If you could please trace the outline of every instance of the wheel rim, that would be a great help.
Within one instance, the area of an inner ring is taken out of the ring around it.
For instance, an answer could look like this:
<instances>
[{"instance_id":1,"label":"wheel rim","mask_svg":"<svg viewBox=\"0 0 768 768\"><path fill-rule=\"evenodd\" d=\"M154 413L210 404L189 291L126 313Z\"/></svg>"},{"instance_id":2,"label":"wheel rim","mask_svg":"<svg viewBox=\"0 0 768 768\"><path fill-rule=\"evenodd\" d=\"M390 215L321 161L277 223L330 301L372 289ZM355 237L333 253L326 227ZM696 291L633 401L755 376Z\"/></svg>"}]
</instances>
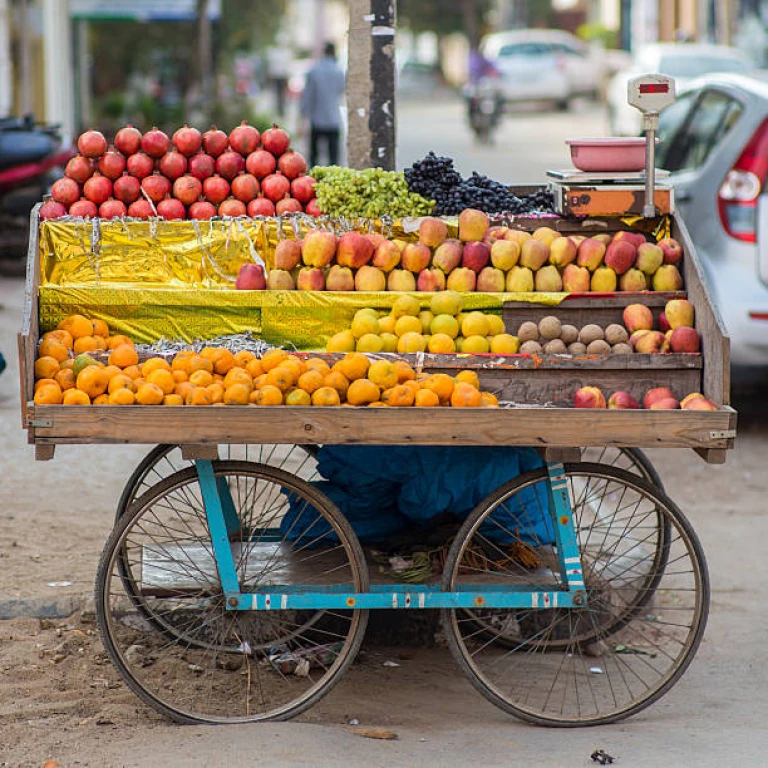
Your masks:
<instances>
[{"instance_id":1,"label":"wheel rim","mask_svg":"<svg viewBox=\"0 0 768 768\"><path fill-rule=\"evenodd\" d=\"M97 576L97 611L104 644L124 679L148 704L182 722L236 722L286 718L297 714L327 692L354 657L362 638L368 613L360 611L227 611L216 571L196 472L190 468L165 479L140 499L108 541ZM327 499L299 479L278 470L242 462L214 462L216 478L227 482L241 529L229 537L243 590L260 585L280 586L346 584L357 592L367 589L367 571L358 542L344 520ZM296 540L296 520L311 524L310 531L329 530L336 541L319 546L319 538L311 532ZM298 516L291 525L282 525L292 507Z\"/></svg>"},{"instance_id":2,"label":"wheel rim","mask_svg":"<svg viewBox=\"0 0 768 768\"><path fill-rule=\"evenodd\" d=\"M573 465L567 468L568 489L576 520L589 606L585 610L567 609L500 611L494 614L505 641L501 644L473 615L458 610L444 613L451 649L475 686L495 704L526 720L547 725L579 725L612 722L639 711L667 691L689 665L703 633L708 607L708 581L701 547L686 520L666 497L629 473L593 465ZM501 565L499 557L480 568L472 554L485 547L486 553L494 551L487 541L488 530L526 492L544 482L545 474L539 471L509 484L471 515L453 547L446 566L444 589L451 590L471 582L542 584L546 588L557 588L562 582L552 548L532 547L539 558L539 568ZM658 537L658 524L645 525L661 514L672 531L664 546L666 567L660 574L658 552L642 531L652 528Z\"/></svg>"}]
</instances>

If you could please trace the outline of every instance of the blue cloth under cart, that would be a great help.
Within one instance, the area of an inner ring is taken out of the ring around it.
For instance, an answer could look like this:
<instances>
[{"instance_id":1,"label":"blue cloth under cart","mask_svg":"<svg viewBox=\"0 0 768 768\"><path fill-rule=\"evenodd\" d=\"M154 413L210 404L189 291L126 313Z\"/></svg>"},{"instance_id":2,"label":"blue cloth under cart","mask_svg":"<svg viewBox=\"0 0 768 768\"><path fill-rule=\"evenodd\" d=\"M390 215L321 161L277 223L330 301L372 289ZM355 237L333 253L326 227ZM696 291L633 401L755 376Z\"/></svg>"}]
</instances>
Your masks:
<instances>
[{"instance_id":1,"label":"blue cloth under cart","mask_svg":"<svg viewBox=\"0 0 768 768\"><path fill-rule=\"evenodd\" d=\"M501 485L523 473L544 466L540 454L531 448L471 446L466 447L420 446L344 446L322 446L317 453L318 472L323 479L312 483L332 500L348 520L359 539L366 543L380 543L415 525L429 531L430 523L448 516L463 521L477 504ZM518 538L530 544L554 543L545 482L531 486L495 511L483 527L482 533L497 543L507 543ZM281 532L290 540L309 546L339 541L330 526L311 508L290 494L290 507L281 524Z\"/></svg>"}]
</instances>

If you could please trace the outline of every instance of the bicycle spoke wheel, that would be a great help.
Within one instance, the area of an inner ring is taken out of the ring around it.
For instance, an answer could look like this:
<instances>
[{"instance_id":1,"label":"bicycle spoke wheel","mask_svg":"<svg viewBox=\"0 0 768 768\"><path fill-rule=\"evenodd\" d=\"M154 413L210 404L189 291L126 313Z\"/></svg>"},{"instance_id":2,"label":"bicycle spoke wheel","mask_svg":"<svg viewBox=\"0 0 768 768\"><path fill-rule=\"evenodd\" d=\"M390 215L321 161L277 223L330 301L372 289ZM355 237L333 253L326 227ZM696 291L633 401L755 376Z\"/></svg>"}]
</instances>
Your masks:
<instances>
[{"instance_id":1,"label":"bicycle spoke wheel","mask_svg":"<svg viewBox=\"0 0 768 768\"><path fill-rule=\"evenodd\" d=\"M635 473L646 479L662 491L664 486L658 473L653 465L644 452L638 448L628 447L600 446L598 447L587 447L582 450L581 461L591 463L610 466Z\"/></svg>"},{"instance_id":2,"label":"bicycle spoke wheel","mask_svg":"<svg viewBox=\"0 0 768 768\"><path fill-rule=\"evenodd\" d=\"M450 649L477 689L499 707L531 723L561 726L591 725L617 721L644 708L665 693L687 668L701 640L708 612L709 588L705 561L699 542L684 516L662 492L630 472L594 464L574 464L565 466L567 485L576 528L588 600L587 607L488 611L478 617L474 611L450 610L442 612ZM458 534L445 564L443 587L447 592L470 585L482 590L482 584L555 590L563 585L546 495L547 471L541 470L525 474L496 490L473 511ZM659 531L670 530L660 558Z\"/></svg>"},{"instance_id":3,"label":"bicycle spoke wheel","mask_svg":"<svg viewBox=\"0 0 768 768\"><path fill-rule=\"evenodd\" d=\"M367 611L305 610L227 611L216 565L197 472L190 467L164 479L136 501L110 535L98 569L96 585L97 618L104 645L125 681L142 699L161 712L181 722L212 723L286 719L306 709L336 683L358 651L367 621ZM276 589L306 586L366 591L369 577L360 545L346 520L324 495L302 480L281 470L248 462L222 461L213 463L217 485L236 519L228 536L242 592L268 586Z\"/></svg>"}]
</instances>

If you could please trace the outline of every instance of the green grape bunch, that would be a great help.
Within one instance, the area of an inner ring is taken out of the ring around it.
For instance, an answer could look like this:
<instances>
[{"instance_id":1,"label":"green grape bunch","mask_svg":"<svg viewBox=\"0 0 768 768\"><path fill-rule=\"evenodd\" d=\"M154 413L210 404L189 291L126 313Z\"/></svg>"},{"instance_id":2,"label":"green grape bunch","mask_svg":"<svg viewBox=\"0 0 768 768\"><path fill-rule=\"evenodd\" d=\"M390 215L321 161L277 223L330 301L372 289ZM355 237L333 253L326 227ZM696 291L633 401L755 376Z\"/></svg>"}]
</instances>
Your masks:
<instances>
[{"instance_id":1,"label":"green grape bunch","mask_svg":"<svg viewBox=\"0 0 768 768\"><path fill-rule=\"evenodd\" d=\"M316 181L315 192L320 210L331 217L364 218L372 219L386 217L396 218L425 216L433 213L435 202L410 191L403 173L374 168L359 170L336 166L316 166L311 171L311 175Z\"/></svg>"}]
</instances>

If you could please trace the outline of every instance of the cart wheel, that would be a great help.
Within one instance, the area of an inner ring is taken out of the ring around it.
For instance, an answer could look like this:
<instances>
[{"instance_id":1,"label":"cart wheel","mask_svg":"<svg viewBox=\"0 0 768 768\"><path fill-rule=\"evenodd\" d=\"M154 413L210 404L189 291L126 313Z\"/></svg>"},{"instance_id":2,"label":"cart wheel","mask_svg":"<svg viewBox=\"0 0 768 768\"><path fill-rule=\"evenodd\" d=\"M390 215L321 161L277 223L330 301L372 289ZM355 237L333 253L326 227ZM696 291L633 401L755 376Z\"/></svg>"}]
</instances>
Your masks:
<instances>
[{"instance_id":1,"label":"cart wheel","mask_svg":"<svg viewBox=\"0 0 768 768\"><path fill-rule=\"evenodd\" d=\"M480 628L473 612L449 609L442 614L450 649L476 688L499 707L527 721L552 726L593 725L618 721L643 709L665 693L685 671L701 640L708 612L709 586L705 560L698 540L684 516L667 496L636 475L614 468L584 463L564 466L589 601L585 609L531 609L496 611L497 631L505 637L502 644L489 637L488 623ZM548 477L545 470L537 470L507 483L481 502L465 522L450 551L444 572L443 590L452 591L465 585L489 583L519 587L559 588L563 583L556 551L549 543L520 535L548 513L543 503ZM674 568L661 569L658 537L669 525L670 534L662 548L664 563L674 563ZM514 556L515 547L528 557Z\"/></svg>"},{"instance_id":2,"label":"cart wheel","mask_svg":"<svg viewBox=\"0 0 768 768\"><path fill-rule=\"evenodd\" d=\"M289 472L307 481L318 478L315 459L319 446L312 445L272 444L233 445L223 444L218 447L220 460L240 460L266 464ZM116 521L120 520L132 503L159 481L180 470L189 467L192 463L182 458L180 446L172 444L160 444L152 448L139 464L128 480L123 490L116 509Z\"/></svg>"},{"instance_id":3,"label":"cart wheel","mask_svg":"<svg viewBox=\"0 0 768 768\"><path fill-rule=\"evenodd\" d=\"M653 465L644 452L638 448L628 447L601 446L583 448L581 461L591 463L600 464L626 470L645 478L655 486L663 491L664 487L661 478Z\"/></svg>"},{"instance_id":4,"label":"cart wheel","mask_svg":"<svg viewBox=\"0 0 768 768\"><path fill-rule=\"evenodd\" d=\"M227 611L215 564L197 471L189 467L162 480L141 497L115 527L107 543L99 565L96 583L96 612L103 643L124 680L146 703L181 723L225 723L288 719L307 708L331 690L359 650L368 616L367 611L295 610ZM276 468L239 461L213 462L217 482L228 486L240 529L230 537L243 592L263 584L288 587L302 585L343 585L352 591L368 589L368 573L361 547L346 519L325 496L301 479ZM303 538L295 538L295 522L283 533L279 526L290 509L306 525ZM327 531L330 537L316 535L308 529Z\"/></svg>"}]
</instances>

